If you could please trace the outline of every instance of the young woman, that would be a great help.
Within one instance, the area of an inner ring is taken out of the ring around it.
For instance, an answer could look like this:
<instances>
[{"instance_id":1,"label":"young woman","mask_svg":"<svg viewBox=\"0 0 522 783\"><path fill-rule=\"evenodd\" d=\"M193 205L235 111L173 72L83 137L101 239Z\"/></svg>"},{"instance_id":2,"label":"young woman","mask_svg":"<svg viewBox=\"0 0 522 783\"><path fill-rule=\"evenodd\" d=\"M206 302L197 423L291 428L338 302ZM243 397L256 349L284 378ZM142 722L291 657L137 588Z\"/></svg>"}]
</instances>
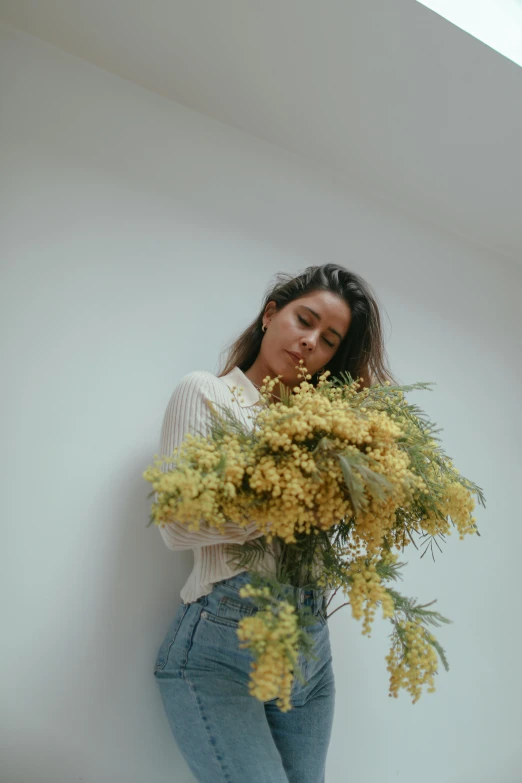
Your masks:
<instances>
[{"instance_id":1,"label":"young woman","mask_svg":"<svg viewBox=\"0 0 522 783\"><path fill-rule=\"evenodd\" d=\"M242 529L230 522L223 534L202 522L199 531L188 531L182 524L170 523L159 528L164 543L172 550L193 549L194 568L180 593L181 602L157 654L154 672L173 735L191 771L200 783L323 783L334 712L335 687L326 610L327 594L318 589L292 588L298 605L309 605L318 621L307 630L314 636L316 661L299 661L307 685L294 678L290 712L281 713L274 700L263 703L249 695L248 684L253 656L245 649L239 649L236 631L240 620L256 611L253 600L240 597L239 589L249 581L249 571L232 565L228 543L240 544L261 536L254 523ZM334 376L344 370L367 385L393 379L387 367L379 309L369 285L358 276L335 264L309 267L300 276L278 275L276 284L266 293L260 313L229 349L228 361L220 375L195 370L184 377L174 390L166 410L161 434L160 455L170 455L189 432L207 433L209 421L208 400L229 406L249 426L254 407L260 403L259 389L265 376L282 376L281 382L291 388L299 384L298 367L301 356L315 384L325 368ZM274 574L278 549L276 539L255 567Z\"/></svg>"}]
</instances>

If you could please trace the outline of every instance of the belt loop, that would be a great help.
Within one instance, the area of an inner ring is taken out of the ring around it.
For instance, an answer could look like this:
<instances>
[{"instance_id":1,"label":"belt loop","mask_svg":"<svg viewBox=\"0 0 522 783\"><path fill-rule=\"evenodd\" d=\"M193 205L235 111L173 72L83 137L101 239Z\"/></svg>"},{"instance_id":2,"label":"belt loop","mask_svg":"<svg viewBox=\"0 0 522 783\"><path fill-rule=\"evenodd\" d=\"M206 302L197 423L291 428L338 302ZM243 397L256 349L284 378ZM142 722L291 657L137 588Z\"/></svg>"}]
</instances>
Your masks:
<instances>
[{"instance_id":1,"label":"belt loop","mask_svg":"<svg viewBox=\"0 0 522 783\"><path fill-rule=\"evenodd\" d=\"M322 590L320 589L316 589L318 590L314 590L315 598L314 605L315 603L315 612L316 614L323 609L324 594Z\"/></svg>"}]
</instances>

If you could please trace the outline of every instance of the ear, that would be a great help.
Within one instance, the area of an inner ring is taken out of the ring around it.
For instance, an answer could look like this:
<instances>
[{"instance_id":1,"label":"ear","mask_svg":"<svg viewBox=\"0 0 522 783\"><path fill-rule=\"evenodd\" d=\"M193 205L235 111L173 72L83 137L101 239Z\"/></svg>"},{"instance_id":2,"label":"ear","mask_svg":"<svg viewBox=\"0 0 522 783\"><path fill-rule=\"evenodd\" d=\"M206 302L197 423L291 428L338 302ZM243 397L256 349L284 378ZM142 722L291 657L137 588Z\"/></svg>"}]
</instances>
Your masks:
<instances>
[{"instance_id":1,"label":"ear","mask_svg":"<svg viewBox=\"0 0 522 783\"><path fill-rule=\"evenodd\" d=\"M267 316L273 317L277 311L277 306L276 302L272 300L273 301L268 302L265 308L264 315Z\"/></svg>"}]
</instances>

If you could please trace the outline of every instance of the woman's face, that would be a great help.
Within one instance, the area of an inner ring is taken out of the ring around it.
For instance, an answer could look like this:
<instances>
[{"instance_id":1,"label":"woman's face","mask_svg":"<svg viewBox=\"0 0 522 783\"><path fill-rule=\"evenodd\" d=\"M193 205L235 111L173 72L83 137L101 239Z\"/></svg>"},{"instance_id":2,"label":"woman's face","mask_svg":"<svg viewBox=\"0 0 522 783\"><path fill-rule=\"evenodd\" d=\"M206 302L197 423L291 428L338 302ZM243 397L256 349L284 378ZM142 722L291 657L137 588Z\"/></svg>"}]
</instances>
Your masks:
<instances>
[{"instance_id":1,"label":"woman's face","mask_svg":"<svg viewBox=\"0 0 522 783\"><path fill-rule=\"evenodd\" d=\"M309 373L314 374L330 362L348 331L351 318L350 308L344 300L329 291L316 291L291 302L280 311L276 311L275 302L270 302L266 307L263 322L267 327L262 342L260 352L252 369L257 365L255 372L262 372L261 379L267 375L271 376L282 375L281 381L291 388L299 384L302 379L298 375L299 358L302 357Z\"/></svg>"}]
</instances>

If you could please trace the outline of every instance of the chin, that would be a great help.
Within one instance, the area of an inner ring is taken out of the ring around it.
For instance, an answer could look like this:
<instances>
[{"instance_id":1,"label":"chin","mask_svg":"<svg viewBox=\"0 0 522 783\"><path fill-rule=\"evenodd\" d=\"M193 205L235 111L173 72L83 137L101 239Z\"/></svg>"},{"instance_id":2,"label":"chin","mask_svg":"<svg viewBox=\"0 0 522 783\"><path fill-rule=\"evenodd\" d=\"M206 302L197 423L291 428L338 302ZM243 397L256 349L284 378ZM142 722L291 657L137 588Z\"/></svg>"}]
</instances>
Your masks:
<instances>
[{"instance_id":1,"label":"chin","mask_svg":"<svg viewBox=\"0 0 522 783\"><path fill-rule=\"evenodd\" d=\"M291 388L292 388L300 383L300 380L297 375L297 371L292 372L288 370L282 373L282 378L279 380Z\"/></svg>"},{"instance_id":2,"label":"chin","mask_svg":"<svg viewBox=\"0 0 522 783\"><path fill-rule=\"evenodd\" d=\"M276 376L280 376L278 382L281 382L287 385L293 384L290 371L285 367L280 368L274 363L273 370L270 371L270 376L273 380Z\"/></svg>"}]
</instances>

